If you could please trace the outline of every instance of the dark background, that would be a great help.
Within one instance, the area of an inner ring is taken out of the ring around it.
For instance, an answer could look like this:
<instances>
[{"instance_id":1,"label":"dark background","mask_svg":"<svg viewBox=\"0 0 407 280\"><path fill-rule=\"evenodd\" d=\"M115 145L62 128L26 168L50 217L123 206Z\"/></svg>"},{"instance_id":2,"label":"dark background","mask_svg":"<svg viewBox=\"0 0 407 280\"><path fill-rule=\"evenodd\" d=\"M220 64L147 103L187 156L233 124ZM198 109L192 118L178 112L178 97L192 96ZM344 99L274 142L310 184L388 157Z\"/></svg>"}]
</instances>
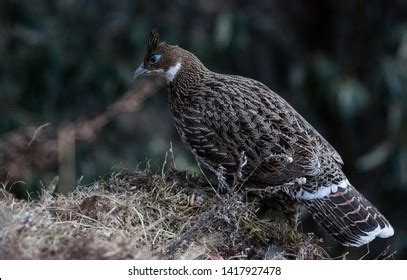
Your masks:
<instances>
[{"instance_id":1,"label":"dark background","mask_svg":"<svg viewBox=\"0 0 407 280\"><path fill-rule=\"evenodd\" d=\"M77 122L97 116L135 84L132 80L132 73L141 61L150 29L156 27L164 40L171 44L177 44L193 52L213 71L237 74L257 79L275 90L291 104L338 150L345 162L344 169L351 182L388 217L397 232L391 239L375 242L371 247L370 257L376 257L388 244L390 253L396 251L395 258L407 258L407 206L407 124L406 119L407 87L407 1L350 0L346 1L203 1L166 1L68 0L64 1L30 0L22 1L1 0L0 5L0 140L21 128L35 124ZM165 90L161 90L145 102L138 112L121 114L99 132L96 141L77 143L76 171L78 180L88 183L109 173L113 167L120 165L133 168L146 160L154 168L160 168L172 140L178 169L196 170L196 164L180 142L169 114ZM24 173L24 194L48 183L56 174L57 166L29 170ZM335 247L333 256L342 254L345 249L332 243L327 244ZM315 230L315 225L305 220L304 229ZM0 164L8 158L0 153ZM367 248L355 252L363 255Z\"/></svg>"}]
</instances>

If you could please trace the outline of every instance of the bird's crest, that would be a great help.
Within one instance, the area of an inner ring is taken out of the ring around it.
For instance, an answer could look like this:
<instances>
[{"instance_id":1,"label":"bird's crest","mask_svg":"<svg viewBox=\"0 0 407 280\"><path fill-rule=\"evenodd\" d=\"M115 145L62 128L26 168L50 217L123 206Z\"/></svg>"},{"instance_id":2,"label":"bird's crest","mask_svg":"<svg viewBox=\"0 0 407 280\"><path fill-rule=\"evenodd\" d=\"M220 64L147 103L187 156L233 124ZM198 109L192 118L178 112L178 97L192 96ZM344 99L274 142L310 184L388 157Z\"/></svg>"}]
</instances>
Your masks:
<instances>
[{"instance_id":1,"label":"bird's crest","mask_svg":"<svg viewBox=\"0 0 407 280\"><path fill-rule=\"evenodd\" d=\"M153 29L150 34L150 36L148 42L148 51L150 51L156 48L160 43L159 33L158 33L156 29Z\"/></svg>"}]
</instances>

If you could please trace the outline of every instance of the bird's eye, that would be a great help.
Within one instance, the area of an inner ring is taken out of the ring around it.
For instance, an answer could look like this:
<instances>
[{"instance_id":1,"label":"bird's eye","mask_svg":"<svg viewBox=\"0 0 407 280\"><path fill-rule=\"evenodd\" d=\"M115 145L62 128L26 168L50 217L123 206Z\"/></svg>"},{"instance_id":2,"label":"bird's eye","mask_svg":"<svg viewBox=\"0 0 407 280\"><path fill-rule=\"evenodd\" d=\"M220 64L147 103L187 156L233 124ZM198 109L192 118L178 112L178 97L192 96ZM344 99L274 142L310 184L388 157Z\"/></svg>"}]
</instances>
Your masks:
<instances>
[{"instance_id":1,"label":"bird's eye","mask_svg":"<svg viewBox=\"0 0 407 280\"><path fill-rule=\"evenodd\" d=\"M149 59L149 62L152 64L156 63L160 60L161 56L160 54L154 54L156 55L152 55Z\"/></svg>"}]
</instances>

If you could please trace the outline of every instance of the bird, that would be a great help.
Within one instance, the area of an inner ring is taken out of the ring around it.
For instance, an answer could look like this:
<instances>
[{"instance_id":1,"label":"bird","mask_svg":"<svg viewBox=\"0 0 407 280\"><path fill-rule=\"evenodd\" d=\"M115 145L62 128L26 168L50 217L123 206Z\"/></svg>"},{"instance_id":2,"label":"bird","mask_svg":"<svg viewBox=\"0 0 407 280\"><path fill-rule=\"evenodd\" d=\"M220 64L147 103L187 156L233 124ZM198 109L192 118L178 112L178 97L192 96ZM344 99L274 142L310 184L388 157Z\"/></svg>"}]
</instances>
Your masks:
<instances>
[{"instance_id":1,"label":"bird","mask_svg":"<svg viewBox=\"0 0 407 280\"><path fill-rule=\"evenodd\" d=\"M192 53L176 45L171 45L161 40L157 30L153 29L150 34L146 51L142 63L134 72L134 77L145 76L158 76L165 79L170 110L177 130L184 144L192 153L199 163L215 175L220 190L230 190L237 184L243 184L244 188L268 190L273 198L272 202L287 213L297 213L300 206L306 209L316 221L333 237L345 246L359 247L373 241L376 237L387 238L394 234L394 229L384 215L363 196L348 180L342 169L344 162L332 145L285 100L261 82L241 76L217 73L210 70Z\"/></svg>"}]
</instances>

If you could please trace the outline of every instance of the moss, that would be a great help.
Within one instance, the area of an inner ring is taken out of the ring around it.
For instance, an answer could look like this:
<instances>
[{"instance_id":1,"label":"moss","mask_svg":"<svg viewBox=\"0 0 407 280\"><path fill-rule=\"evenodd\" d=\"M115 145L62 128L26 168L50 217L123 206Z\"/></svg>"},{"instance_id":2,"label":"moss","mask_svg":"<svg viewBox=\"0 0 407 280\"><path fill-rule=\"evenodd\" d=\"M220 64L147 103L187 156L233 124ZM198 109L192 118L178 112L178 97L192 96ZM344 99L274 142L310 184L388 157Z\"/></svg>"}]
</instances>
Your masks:
<instances>
[{"instance_id":1,"label":"moss","mask_svg":"<svg viewBox=\"0 0 407 280\"><path fill-rule=\"evenodd\" d=\"M5 259L180 259L320 259L329 257L312 236L301 233L291 228L285 223L266 216L259 216L260 205L254 200L247 200L244 191L219 195L201 178L191 173L171 170L161 175L156 175L147 170L130 171L123 169L114 173L107 179L99 181L87 187L78 187L78 190L66 196L44 192L39 201L28 202L16 199L4 190L0 192L0 258Z\"/></svg>"}]
</instances>

